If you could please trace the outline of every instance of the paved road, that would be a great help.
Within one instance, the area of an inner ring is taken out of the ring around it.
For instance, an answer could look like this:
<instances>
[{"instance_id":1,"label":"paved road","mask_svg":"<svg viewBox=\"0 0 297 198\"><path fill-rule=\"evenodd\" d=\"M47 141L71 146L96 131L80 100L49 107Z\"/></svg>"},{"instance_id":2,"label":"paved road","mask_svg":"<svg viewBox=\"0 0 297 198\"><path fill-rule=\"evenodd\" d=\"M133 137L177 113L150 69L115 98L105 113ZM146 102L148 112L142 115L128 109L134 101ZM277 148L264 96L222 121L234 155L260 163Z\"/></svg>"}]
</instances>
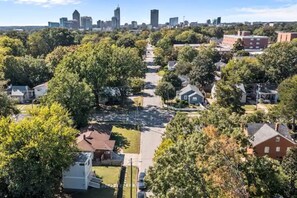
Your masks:
<instances>
[{"instance_id":1,"label":"paved road","mask_svg":"<svg viewBox=\"0 0 297 198\"><path fill-rule=\"evenodd\" d=\"M139 166L141 172L146 170L153 165L153 161L152 161L155 151L160 144L162 139L162 135L165 130L165 124L170 117L169 113L161 111L160 109L162 105L160 97L155 95L154 92L159 80L161 80L160 76L157 75L157 71L158 67L156 66L148 66L148 71L147 71L145 80L146 84L144 92L144 99L143 101L144 109L148 109L152 106L156 107L151 110L157 112L151 116L152 123L148 125L143 125L146 126L142 128L141 140L140 159L140 168ZM153 63L153 49L150 45L147 48L147 57L145 61L150 65Z\"/></svg>"}]
</instances>

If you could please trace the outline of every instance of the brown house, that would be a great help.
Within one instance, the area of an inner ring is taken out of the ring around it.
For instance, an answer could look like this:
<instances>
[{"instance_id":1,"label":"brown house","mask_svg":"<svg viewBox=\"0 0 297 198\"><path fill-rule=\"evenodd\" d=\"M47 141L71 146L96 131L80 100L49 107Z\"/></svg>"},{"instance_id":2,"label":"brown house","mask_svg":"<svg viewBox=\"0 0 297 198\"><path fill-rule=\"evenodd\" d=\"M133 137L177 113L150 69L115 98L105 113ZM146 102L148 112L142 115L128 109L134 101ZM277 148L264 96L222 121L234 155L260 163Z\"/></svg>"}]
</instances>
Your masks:
<instances>
[{"instance_id":1,"label":"brown house","mask_svg":"<svg viewBox=\"0 0 297 198\"><path fill-rule=\"evenodd\" d=\"M81 151L93 152L94 154L94 161L110 160L112 158L112 154L115 146L115 140L110 140L111 132L111 128L110 130L98 125L92 124L94 125L91 125L87 128L83 129L81 135L80 133L76 140L78 148Z\"/></svg>"},{"instance_id":2,"label":"brown house","mask_svg":"<svg viewBox=\"0 0 297 198\"><path fill-rule=\"evenodd\" d=\"M254 154L257 156L262 156L266 155L274 159L281 159L285 156L288 149L294 146L296 146L296 142L292 138L289 132L288 127L282 124L276 124L256 123L252 123L247 125L245 132L250 138L252 144L252 148L248 148L248 153Z\"/></svg>"}]
</instances>

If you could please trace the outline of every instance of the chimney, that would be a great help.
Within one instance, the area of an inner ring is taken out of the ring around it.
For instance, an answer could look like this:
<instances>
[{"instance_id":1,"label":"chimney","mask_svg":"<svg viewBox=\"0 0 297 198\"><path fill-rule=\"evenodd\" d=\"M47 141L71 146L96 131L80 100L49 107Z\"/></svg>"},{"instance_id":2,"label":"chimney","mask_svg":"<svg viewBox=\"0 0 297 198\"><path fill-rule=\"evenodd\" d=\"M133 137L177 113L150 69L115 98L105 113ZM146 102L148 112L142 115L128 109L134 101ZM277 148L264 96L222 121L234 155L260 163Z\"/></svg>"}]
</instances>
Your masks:
<instances>
[{"instance_id":1,"label":"chimney","mask_svg":"<svg viewBox=\"0 0 297 198\"><path fill-rule=\"evenodd\" d=\"M278 123L276 123L275 126L275 131L279 132L279 128L280 124Z\"/></svg>"}]
</instances>

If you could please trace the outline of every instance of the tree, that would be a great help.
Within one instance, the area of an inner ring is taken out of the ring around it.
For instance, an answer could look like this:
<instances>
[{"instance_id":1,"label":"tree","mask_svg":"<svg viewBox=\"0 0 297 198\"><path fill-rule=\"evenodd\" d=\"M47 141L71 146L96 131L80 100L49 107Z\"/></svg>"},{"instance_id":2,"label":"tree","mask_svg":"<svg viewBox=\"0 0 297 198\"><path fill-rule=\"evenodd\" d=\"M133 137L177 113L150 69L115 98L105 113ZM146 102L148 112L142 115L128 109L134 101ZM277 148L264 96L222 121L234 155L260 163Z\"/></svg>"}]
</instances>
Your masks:
<instances>
[{"instance_id":1,"label":"tree","mask_svg":"<svg viewBox=\"0 0 297 198\"><path fill-rule=\"evenodd\" d=\"M169 72L165 73L165 74L162 79L163 82L167 82L171 83L174 87L176 91L180 89L182 86L182 82L174 72Z\"/></svg>"},{"instance_id":2,"label":"tree","mask_svg":"<svg viewBox=\"0 0 297 198\"><path fill-rule=\"evenodd\" d=\"M0 36L0 54L5 55L21 56L25 54L25 48L21 40L15 38L11 38L7 36Z\"/></svg>"},{"instance_id":3,"label":"tree","mask_svg":"<svg viewBox=\"0 0 297 198\"><path fill-rule=\"evenodd\" d=\"M31 112L31 116L26 118L19 122L15 122L7 118L0 119L0 185L0 197L53 197L56 191L61 186L62 171L67 169L73 162L76 149L75 136L79 133L71 127L72 123L66 110L59 105L53 104L52 106L35 109Z\"/></svg>"},{"instance_id":4,"label":"tree","mask_svg":"<svg viewBox=\"0 0 297 198\"><path fill-rule=\"evenodd\" d=\"M133 94L137 94L141 92L141 91L144 87L145 83L143 79L141 78L132 78L131 77L130 82L129 88L130 87Z\"/></svg>"},{"instance_id":5,"label":"tree","mask_svg":"<svg viewBox=\"0 0 297 198\"><path fill-rule=\"evenodd\" d=\"M285 80L279 85L278 90L280 98L280 100L279 107L283 115L290 120L293 125L294 130L295 128L295 121L297 114L297 99L296 101L297 93L297 75L294 76Z\"/></svg>"},{"instance_id":6,"label":"tree","mask_svg":"<svg viewBox=\"0 0 297 198\"><path fill-rule=\"evenodd\" d=\"M192 69L192 64L188 62L181 62L179 61L176 66L175 69L176 74L181 75L187 75L185 76L189 75L189 74Z\"/></svg>"},{"instance_id":7,"label":"tree","mask_svg":"<svg viewBox=\"0 0 297 198\"><path fill-rule=\"evenodd\" d=\"M242 94L243 94L241 89L236 84L231 81L226 81L220 80L216 85L216 89L215 93L216 103L220 106L225 108L229 108L233 111L232 112L241 113L245 112L244 111L241 106L242 106L241 102Z\"/></svg>"},{"instance_id":8,"label":"tree","mask_svg":"<svg viewBox=\"0 0 297 198\"><path fill-rule=\"evenodd\" d=\"M139 50L139 54L140 56L144 55L146 50L147 42L146 40L136 40L135 45L135 47Z\"/></svg>"},{"instance_id":9,"label":"tree","mask_svg":"<svg viewBox=\"0 0 297 198\"><path fill-rule=\"evenodd\" d=\"M264 68L263 67L259 62L258 60L253 58L247 57L240 59L234 59L228 62L228 64L222 70L222 77L224 80L231 81L237 83L242 83L246 85L249 84L258 83L262 83L266 82L266 79L264 78L265 74Z\"/></svg>"},{"instance_id":10,"label":"tree","mask_svg":"<svg viewBox=\"0 0 297 198\"><path fill-rule=\"evenodd\" d=\"M4 93L0 92L0 118L2 117L6 117L13 114L18 114L19 112L19 111L15 106L12 100Z\"/></svg>"},{"instance_id":11,"label":"tree","mask_svg":"<svg viewBox=\"0 0 297 198\"><path fill-rule=\"evenodd\" d=\"M164 51L162 48L156 47L154 49L154 64L157 65L163 66L166 65Z\"/></svg>"},{"instance_id":12,"label":"tree","mask_svg":"<svg viewBox=\"0 0 297 198\"><path fill-rule=\"evenodd\" d=\"M150 42L154 47L162 37L162 35L160 31L155 31L157 32L152 32L150 35Z\"/></svg>"},{"instance_id":13,"label":"tree","mask_svg":"<svg viewBox=\"0 0 297 198\"><path fill-rule=\"evenodd\" d=\"M134 35L132 34L123 34L125 35L121 35L118 39L116 43L118 47L135 47L135 41L136 39Z\"/></svg>"},{"instance_id":14,"label":"tree","mask_svg":"<svg viewBox=\"0 0 297 198\"><path fill-rule=\"evenodd\" d=\"M292 197L296 198L297 196L297 147L292 147L287 153L284 159L281 164L283 169L285 173L288 178L289 183L287 192L287 197Z\"/></svg>"},{"instance_id":15,"label":"tree","mask_svg":"<svg viewBox=\"0 0 297 198\"><path fill-rule=\"evenodd\" d=\"M202 87L209 85L213 83L215 79L215 72L216 68L211 58L204 56L200 56L196 58L195 59L192 64L192 69L189 75L190 80L192 84Z\"/></svg>"},{"instance_id":16,"label":"tree","mask_svg":"<svg viewBox=\"0 0 297 198\"><path fill-rule=\"evenodd\" d=\"M56 48L50 53L46 56L45 61L48 65L50 68L50 70L53 74L55 70L55 69L62 60L68 53L73 52L78 48L75 46L59 46Z\"/></svg>"},{"instance_id":17,"label":"tree","mask_svg":"<svg viewBox=\"0 0 297 198\"><path fill-rule=\"evenodd\" d=\"M84 82L81 82L78 75L67 71L68 70L60 70L56 72L56 73L54 78L48 82L48 92L44 99L43 98L43 103L48 104L59 103L65 108L69 111L74 121L76 127L79 128L87 125L90 112L93 106L94 98L91 88Z\"/></svg>"},{"instance_id":18,"label":"tree","mask_svg":"<svg viewBox=\"0 0 297 198\"><path fill-rule=\"evenodd\" d=\"M244 43L242 39L238 39L234 44L232 50L233 53L235 53L239 51L244 50Z\"/></svg>"},{"instance_id":19,"label":"tree","mask_svg":"<svg viewBox=\"0 0 297 198\"><path fill-rule=\"evenodd\" d=\"M178 43L191 44L196 44L205 42L206 40L202 34L195 33L193 30L187 30L183 32L182 33L177 35L175 39Z\"/></svg>"},{"instance_id":20,"label":"tree","mask_svg":"<svg viewBox=\"0 0 297 198\"><path fill-rule=\"evenodd\" d=\"M198 50L194 48L193 48L190 46L187 46L183 47L183 48L179 50L178 55L178 61L181 62L185 62L189 63L193 62L193 60L197 57L198 53Z\"/></svg>"},{"instance_id":21,"label":"tree","mask_svg":"<svg viewBox=\"0 0 297 198\"><path fill-rule=\"evenodd\" d=\"M4 78L14 85L28 85L29 87L33 87L42 83L46 82L51 78L53 74L48 67L45 62L44 59L36 58L29 56L22 57L6 56L3 61L3 66L1 69L4 75Z\"/></svg>"},{"instance_id":22,"label":"tree","mask_svg":"<svg viewBox=\"0 0 297 198\"><path fill-rule=\"evenodd\" d=\"M297 61L296 56L297 50L297 46L295 46L291 43L285 42L281 43L277 43L272 45L264 51L265 52L258 57L258 58L260 62L263 66L265 71L265 76L271 84L272 83L276 83L278 84L287 78L297 74Z\"/></svg>"},{"instance_id":23,"label":"tree","mask_svg":"<svg viewBox=\"0 0 297 198\"><path fill-rule=\"evenodd\" d=\"M175 96L176 95L174 86L171 83L167 82L159 82L159 83L156 88L155 93L157 95L161 97L164 102L166 102L166 100L173 99Z\"/></svg>"}]
</instances>

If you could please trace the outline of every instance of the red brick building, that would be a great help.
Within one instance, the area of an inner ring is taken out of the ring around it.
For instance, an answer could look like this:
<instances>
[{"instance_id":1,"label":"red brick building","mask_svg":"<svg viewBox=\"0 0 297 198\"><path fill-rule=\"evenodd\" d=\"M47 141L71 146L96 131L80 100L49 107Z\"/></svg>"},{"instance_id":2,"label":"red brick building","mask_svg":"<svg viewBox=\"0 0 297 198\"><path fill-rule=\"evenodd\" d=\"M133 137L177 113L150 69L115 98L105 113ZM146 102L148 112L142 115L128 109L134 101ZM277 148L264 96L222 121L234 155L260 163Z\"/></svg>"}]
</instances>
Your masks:
<instances>
[{"instance_id":1,"label":"red brick building","mask_svg":"<svg viewBox=\"0 0 297 198\"><path fill-rule=\"evenodd\" d=\"M285 125L281 124L277 124L255 123L251 123L253 124L248 124L246 130L245 129L246 135L250 136L250 140L252 144L252 148L248 148L248 153L253 154L257 156L264 156L266 155L274 159L281 159L285 156L288 149L292 147L296 146L296 142L294 141L289 133L289 129Z\"/></svg>"},{"instance_id":2,"label":"red brick building","mask_svg":"<svg viewBox=\"0 0 297 198\"><path fill-rule=\"evenodd\" d=\"M239 39L241 39L243 42L245 50L260 50L264 49L268 47L268 37L266 36L260 36L250 35L250 32L246 31L238 31L238 34L236 35L224 35L223 41L222 44L223 46L227 46L231 48L232 48L235 42Z\"/></svg>"},{"instance_id":3,"label":"red brick building","mask_svg":"<svg viewBox=\"0 0 297 198\"><path fill-rule=\"evenodd\" d=\"M278 32L278 35L277 42L290 42L294 39L297 38L297 32Z\"/></svg>"}]
</instances>

